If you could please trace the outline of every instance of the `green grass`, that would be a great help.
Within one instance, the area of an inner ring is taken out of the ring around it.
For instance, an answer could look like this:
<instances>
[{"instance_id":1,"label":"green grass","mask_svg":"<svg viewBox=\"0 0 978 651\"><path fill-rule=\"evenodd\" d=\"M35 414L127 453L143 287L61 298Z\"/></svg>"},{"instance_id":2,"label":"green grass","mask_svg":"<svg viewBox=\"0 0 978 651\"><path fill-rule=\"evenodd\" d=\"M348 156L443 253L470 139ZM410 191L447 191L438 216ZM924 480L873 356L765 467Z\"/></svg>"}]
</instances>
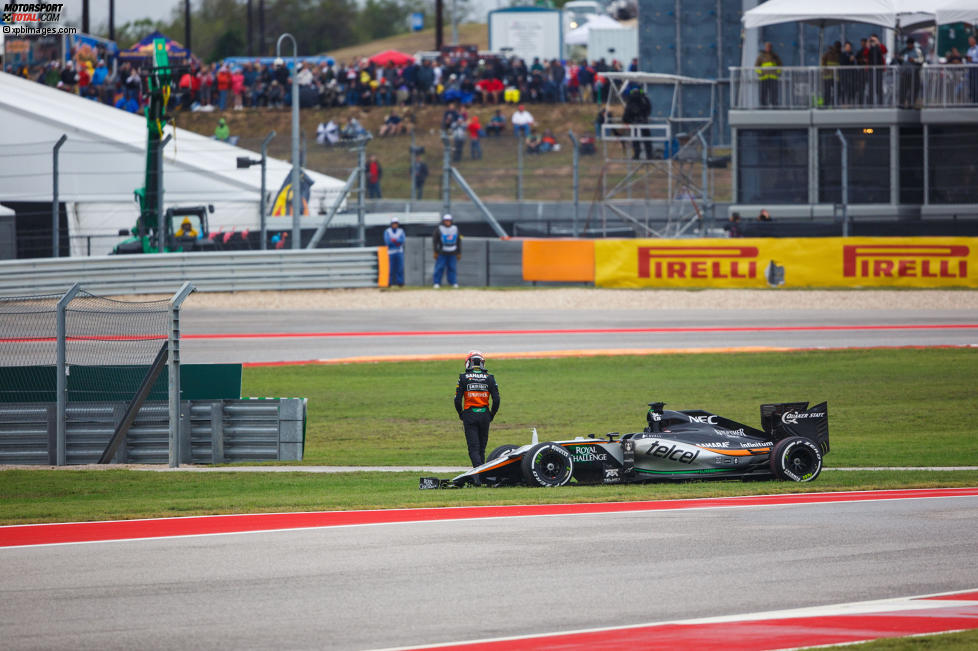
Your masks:
<instances>
[{"instance_id":1,"label":"green grass","mask_svg":"<svg viewBox=\"0 0 978 651\"><path fill-rule=\"evenodd\" d=\"M640 431L644 427L646 403L662 399L672 408L705 408L755 427L759 426L759 405L764 402L805 400L829 403L832 452L826 457L826 466L923 466L978 465L978 440L973 429L978 417L974 388L978 382L978 349L899 349L749 354L710 354L496 361L489 364L501 386L502 408L491 429L490 445L529 442L530 428L537 427L542 441L595 433ZM244 377L244 395L306 396L310 401L305 463L344 465L467 465L461 429L452 404L459 363L405 363L248 368Z\"/></svg>"},{"instance_id":2,"label":"green grass","mask_svg":"<svg viewBox=\"0 0 978 651\"><path fill-rule=\"evenodd\" d=\"M931 650L950 651L971 651L978 648L978 630L971 630L956 633L940 634L917 637L891 638L850 645L842 645L827 647L812 647L820 649L857 649L861 651L927 651Z\"/></svg>"},{"instance_id":3,"label":"green grass","mask_svg":"<svg viewBox=\"0 0 978 651\"><path fill-rule=\"evenodd\" d=\"M570 486L555 490L512 488L489 490L418 491L416 473L307 474L303 473L162 473L114 469L92 471L0 470L0 523L72 521L217 513L386 508L449 505L641 500L807 491L966 486L978 484L978 471L831 471L832 466L919 466L978 465L978 439L972 429L978 413L973 391L978 377L978 351L969 349L880 350L718 355L682 355L502 361L490 364L501 385L503 405L490 434L490 448L506 442L526 443L535 425L543 440L610 431L639 431L644 425L645 402L665 399L673 408L705 408L757 427L758 405L765 401L829 401L832 452L826 458L827 471L812 485L731 481L619 486ZM463 436L452 403L458 363L389 363L336 366L258 367L244 370L244 395L306 396L310 401L305 464L364 465L468 465Z\"/></svg>"},{"instance_id":4,"label":"green grass","mask_svg":"<svg viewBox=\"0 0 978 651\"><path fill-rule=\"evenodd\" d=\"M839 472L827 471L813 484L724 481L602 486L569 486L553 490L523 487L419 491L417 473L364 472L337 474L290 473L180 473L113 469L92 471L0 470L0 524L127 519L141 517L183 516L219 513L248 513L480 505L625 501L867 489L893 489L905 487L956 487L976 485L974 471L873 471Z\"/></svg>"}]
</instances>

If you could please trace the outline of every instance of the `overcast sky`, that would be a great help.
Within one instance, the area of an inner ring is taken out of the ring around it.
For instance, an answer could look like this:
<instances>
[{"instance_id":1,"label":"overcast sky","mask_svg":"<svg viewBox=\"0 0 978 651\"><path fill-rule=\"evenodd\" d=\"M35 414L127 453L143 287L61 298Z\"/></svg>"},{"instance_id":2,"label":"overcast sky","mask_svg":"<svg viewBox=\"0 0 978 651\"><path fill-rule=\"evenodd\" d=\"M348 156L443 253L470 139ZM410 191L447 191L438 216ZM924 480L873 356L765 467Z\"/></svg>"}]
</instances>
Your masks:
<instances>
[{"instance_id":1,"label":"overcast sky","mask_svg":"<svg viewBox=\"0 0 978 651\"><path fill-rule=\"evenodd\" d=\"M117 27L132 21L147 17L156 20L168 19L174 7L183 7L184 0L115 0L115 23ZM100 25L108 23L108 14L109 0L89 0L90 22L92 29ZM81 26L81 0L69 0L65 6L66 20ZM509 5L508 0L473 0L472 4L485 12L497 8ZM253 7L257 10L258 0L253 0ZM450 7L451 0L446 0L446 7ZM197 5L196 0L190 0L193 6Z\"/></svg>"},{"instance_id":2,"label":"overcast sky","mask_svg":"<svg viewBox=\"0 0 978 651\"><path fill-rule=\"evenodd\" d=\"M117 27L128 22L148 17L154 20L161 20L169 18L172 8L176 6L183 6L183 0L115 0L115 22ZM90 22L93 29L99 25L108 23L108 14L109 0L89 0ZM82 0L72 0L65 3L66 20L81 26Z\"/></svg>"}]
</instances>

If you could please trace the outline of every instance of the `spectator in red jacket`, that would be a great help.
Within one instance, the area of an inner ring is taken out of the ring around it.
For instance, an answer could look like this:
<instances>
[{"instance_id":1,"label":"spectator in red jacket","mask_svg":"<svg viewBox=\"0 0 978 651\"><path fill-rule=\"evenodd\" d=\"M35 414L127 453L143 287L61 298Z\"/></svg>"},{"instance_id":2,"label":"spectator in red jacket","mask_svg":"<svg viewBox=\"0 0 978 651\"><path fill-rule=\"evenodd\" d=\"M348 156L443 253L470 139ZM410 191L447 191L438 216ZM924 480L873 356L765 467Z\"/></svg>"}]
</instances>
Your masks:
<instances>
[{"instance_id":1,"label":"spectator in red jacket","mask_svg":"<svg viewBox=\"0 0 978 651\"><path fill-rule=\"evenodd\" d=\"M231 92L233 96L234 110L243 110L243 105L244 77L243 71L239 66L231 74Z\"/></svg>"},{"instance_id":2,"label":"spectator in red jacket","mask_svg":"<svg viewBox=\"0 0 978 651\"><path fill-rule=\"evenodd\" d=\"M367 184L367 197L379 199L382 198L380 183L382 176L382 167L377 159L376 155L370 155L367 165L367 172L366 176Z\"/></svg>"},{"instance_id":3,"label":"spectator in red jacket","mask_svg":"<svg viewBox=\"0 0 978 651\"><path fill-rule=\"evenodd\" d=\"M218 72L216 82L218 93L218 107L222 110L226 109L228 95L232 85L232 77L230 71L227 66L222 66Z\"/></svg>"},{"instance_id":4,"label":"spectator in red jacket","mask_svg":"<svg viewBox=\"0 0 978 651\"><path fill-rule=\"evenodd\" d=\"M471 158L477 160L482 158L481 141L480 142L482 126L477 115L473 114L467 125L470 140Z\"/></svg>"}]
</instances>

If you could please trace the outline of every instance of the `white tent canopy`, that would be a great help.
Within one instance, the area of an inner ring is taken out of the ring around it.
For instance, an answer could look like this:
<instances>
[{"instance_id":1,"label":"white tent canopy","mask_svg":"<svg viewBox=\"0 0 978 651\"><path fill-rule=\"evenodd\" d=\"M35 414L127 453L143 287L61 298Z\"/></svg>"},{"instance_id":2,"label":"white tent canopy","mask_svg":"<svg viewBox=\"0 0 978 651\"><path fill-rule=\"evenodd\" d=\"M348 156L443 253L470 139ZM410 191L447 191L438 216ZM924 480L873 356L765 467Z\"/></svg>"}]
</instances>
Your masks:
<instances>
[{"instance_id":1,"label":"white tent canopy","mask_svg":"<svg viewBox=\"0 0 978 651\"><path fill-rule=\"evenodd\" d=\"M937 24L941 25L962 22L974 24L978 23L978 0L935 0L934 5L934 10Z\"/></svg>"},{"instance_id":2,"label":"white tent canopy","mask_svg":"<svg viewBox=\"0 0 978 651\"><path fill-rule=\"evenodd\" d=\"M70 235L104 235L107 239L93 240L92 253L97 254L114 241L107 237L132 226L138 214L133 197L134 190L144 185L147 129L145 116L136 115L5 73L0 73L0 142L4 143L0 160L0 202L44 202L52 200L52 148L62 134L69 136L59 152L59 200L67 205ZM210 220L212 230L253 230L259 226L260 165L237 169L237 157L260 158L260 154L182 129L167 128L165 133L175 137L164 150L164 198L165 206L211 204L216 208ZM343 181L309 170L304 170L313 182L309 201L311 215L302 217L303 227L316 227L344 185ZM274 195L292 170L290 162L269 158L267 162L267 191ZM291 227L291 217L269 218L269 228ZM81 242L73 238L72 247Z\"/></svg>"},{"instance_id":3,"label":"white tent canopy","mask_svg":"<svg viewBox=\"0 0 978 651\"><path fill-rule=\"evenodd\" d=\"M978 0L770 0L744 13L742 20L745 28L754 28L787 22L802 22L822 27L843 23L866 23L891 28L908 28L930 24L943 24L962 21L969 22L978 18Z\"/></svg>"},{"instance_id":4,"label":"white tent canopy","mask_svg":"<svg viewBox=\"0 0 978 651\"><path fill-rule=\"evenodd\" d=\"M590 14L585 24L567 33L565 37L565 43L569 45L582 45L587 44L589 31L593 28L606 29L625 29L625 26L619 22L604 14Z\"/></svg>"}]
</instances>

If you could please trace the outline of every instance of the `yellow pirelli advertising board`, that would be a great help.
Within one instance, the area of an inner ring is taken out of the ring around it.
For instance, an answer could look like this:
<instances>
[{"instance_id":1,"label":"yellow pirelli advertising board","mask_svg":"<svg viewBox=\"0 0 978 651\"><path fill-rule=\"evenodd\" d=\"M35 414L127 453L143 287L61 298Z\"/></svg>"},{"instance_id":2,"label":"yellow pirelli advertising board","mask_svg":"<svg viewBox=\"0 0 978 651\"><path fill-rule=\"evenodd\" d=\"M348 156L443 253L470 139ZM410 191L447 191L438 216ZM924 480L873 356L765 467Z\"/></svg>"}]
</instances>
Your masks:
<instances>
[{"instance_id":1,"label":"yellow pirelli advertising board","mask_svg":"<svg viewBox=\"0 0 978 651\"><path fill-rule=\"evenodd\" d=\"M749 288L770 286L799 287L978 287L978 238L953 237L886 238L853 237L849 238L804 238L649 240L595 240L595 286L621 288L663 287L688 288Z\"/></svg>"}]
</instances>

